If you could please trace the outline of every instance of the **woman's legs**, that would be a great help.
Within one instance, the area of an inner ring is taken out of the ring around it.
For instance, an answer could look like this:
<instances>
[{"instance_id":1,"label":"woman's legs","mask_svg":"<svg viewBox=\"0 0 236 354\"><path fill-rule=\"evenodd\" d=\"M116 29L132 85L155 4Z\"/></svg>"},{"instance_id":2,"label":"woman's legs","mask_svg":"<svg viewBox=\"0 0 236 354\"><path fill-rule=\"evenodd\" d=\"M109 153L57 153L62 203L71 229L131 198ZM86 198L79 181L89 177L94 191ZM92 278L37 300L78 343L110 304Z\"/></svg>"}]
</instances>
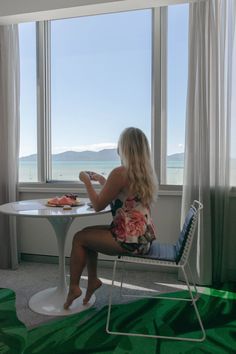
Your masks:
<instances>
[{"instance_id":1,"label":"woman's legs","mask_svg":"<svg viewBox=\"0 0 236 354\"><path fill-rule=\"evenodd\" d=\"M123 253L125 252L114 239L110 231L104 227L105 228L97 227L87 228L75 234L72 247L70 263L70 286L68 296L64 306L66 310L75 299L81 295L81 290L79 286L80 278L87 263L88 275L88 285L86 294L84 300L84 305L88 302L95 290L103 284L97 276L97 253L99 252L111 255L115 255Z\"/></svg>"},{"instance_id":2,"label":"woman's legs","mask_svg":"<svg viewBox=\"0 0 236 354\"><path fill-rule=\"evenodd\" d=\"M101 280L97 278L97 260L98 254L96 251L90 250L87 247L87 264L88 280L88 284L86 294L84 300L83 299L83 304L87 304L87 303L96 289L98 289L102 284Z\"/></svg>"}]
</instances>

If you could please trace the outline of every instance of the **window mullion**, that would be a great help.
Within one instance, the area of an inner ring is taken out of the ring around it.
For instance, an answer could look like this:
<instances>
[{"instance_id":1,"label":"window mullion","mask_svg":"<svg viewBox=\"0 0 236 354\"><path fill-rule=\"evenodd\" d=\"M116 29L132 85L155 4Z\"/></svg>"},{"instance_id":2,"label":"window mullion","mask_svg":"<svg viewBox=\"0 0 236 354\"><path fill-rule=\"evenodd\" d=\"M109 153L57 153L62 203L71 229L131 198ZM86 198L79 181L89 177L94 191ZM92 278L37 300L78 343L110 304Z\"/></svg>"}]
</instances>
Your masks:
<instances>
[{"instance_id":1,"label":"window mullion","mask_svg":"<svg viewBox=\"0 0 236 354\"><path fill-rule=\"evenodd\" d=\"M45 76L45 101L46 105L45 107L46 129L45 135L46 143L46 152L45 150L46 158L46 180L51 182L52 178L52 166L51 155L52 157L51 150L51 23L52 22L49 21L45 22L46 27L45 30L45 39L46 57L46 61L45 65L46 69Z\"/></svg>"},{"instance_id":2,"label":"window mullion","mask_svg":"<svg viewBox=\"0 0 236 354\"><path fill-rule=\"evenodd\" d=\"M161 130L162 142L161 149L162 173L161 178L162 176L161 183L167 184L167 138L168 140L167 133L167 121L168 117L167 106L167 81L168 83L167 77L168 73L167 72L167 65L168 55L167 51L168 29L168 7L164 7L160 9L161 15L161 73L161 119L162 125Z\"/></svg>"},{"instance_id":3,"label":"window mullion","mask_svg":"<svg viewBox=\"0 0 236 354\"><path fill-rule=\"evenodd\" d=\"M37 128L37 146L38 154L37 152L38 164L38 182L46 182L50 177L51 166L50 165L51 148L50 137L50 80L49 69L50 71L49 62L50 48L49 46L50 38L48 34L49 32L49 28L48 22L38 22L37 25L37 93Z\"/></svg>"},{"instance_id":4,"label":"window mullion","mask_svg":"<svg viewBox=\"0 0 236 354\"><path fill-rule=\"evenodd\" d=\"M154 153L154 164L160 184L166 184L166 166L167 144L167 8L157 8L153 10L153 61L152 68L153 66L152 101L152 149Z\"/></svg>"}]
</instances>

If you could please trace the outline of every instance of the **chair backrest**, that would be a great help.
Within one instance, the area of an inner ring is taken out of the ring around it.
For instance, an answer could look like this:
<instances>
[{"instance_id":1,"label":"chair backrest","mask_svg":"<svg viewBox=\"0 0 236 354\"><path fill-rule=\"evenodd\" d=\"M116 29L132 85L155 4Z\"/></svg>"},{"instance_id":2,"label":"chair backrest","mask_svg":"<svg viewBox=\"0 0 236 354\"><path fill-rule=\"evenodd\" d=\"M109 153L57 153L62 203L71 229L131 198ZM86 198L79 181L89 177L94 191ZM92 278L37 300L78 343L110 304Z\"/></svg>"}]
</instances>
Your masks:
<instances>
[{"instance_id":1,"label":"chair backrest","mask_svg":"<svg viewBox=\"0 0 236 354\"><path fill-rule=\"evenodd\" d=\"M198 219L199 212L203 207L202 203L196 200L195 199L189 210L187 214L181 231L178 240L175 245L176 251L176 263L177 265L180 261L184 263L188 258L190 251L193 239L194 234L196 227Z\"/></svg>"}]
</instances>

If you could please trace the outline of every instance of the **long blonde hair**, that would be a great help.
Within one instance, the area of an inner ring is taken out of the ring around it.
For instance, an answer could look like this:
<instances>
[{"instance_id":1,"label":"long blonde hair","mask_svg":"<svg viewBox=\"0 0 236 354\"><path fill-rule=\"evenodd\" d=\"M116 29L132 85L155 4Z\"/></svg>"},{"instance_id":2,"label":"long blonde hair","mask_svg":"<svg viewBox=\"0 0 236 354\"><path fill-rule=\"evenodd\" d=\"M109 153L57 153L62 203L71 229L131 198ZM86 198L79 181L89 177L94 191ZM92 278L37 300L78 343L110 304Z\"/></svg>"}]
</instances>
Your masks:
<instances>
[{"instance_id":1,"label":"long blonde hair","mask_svg":"<svg viewBox=\"0 0 236 354\"><path fill-rule=\"evenodd\" d=\"M157 191L157 179L152 165L149 144L147 138L144 133L140 129L132 127L127 128L121 133L118 144L118 149L121 159L122 163L127 170L127 174L129 185L129 189L131 193L138 196L141 200L143 204L149 204L156 199Z\"/></svg>"}]
</instances>

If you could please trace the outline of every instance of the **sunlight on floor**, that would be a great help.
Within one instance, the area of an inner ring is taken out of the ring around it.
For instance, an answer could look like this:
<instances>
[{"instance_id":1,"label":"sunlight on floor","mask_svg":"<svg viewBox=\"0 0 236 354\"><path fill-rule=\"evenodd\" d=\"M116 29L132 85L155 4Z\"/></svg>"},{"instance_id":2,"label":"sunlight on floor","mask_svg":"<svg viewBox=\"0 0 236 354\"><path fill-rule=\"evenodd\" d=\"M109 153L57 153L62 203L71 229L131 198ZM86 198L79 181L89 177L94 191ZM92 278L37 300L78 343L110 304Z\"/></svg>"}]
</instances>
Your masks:
<instances>
[{"instance_id":1,"label":"sunlight on floor","mask_svg":"<svg viewBox=\"0 0 236 354\"><path fill-rule=\"evenodd\" d=\"M164 283L158 282L155 282L155 284L160 285L171 288L183 290L188 290L188 289L187 285L183 284L166 283ZM198 286L197 289L198 290L199 290Z\"/></svg>"},{"instance_id":2,"label":"sunlight on floor","mask_svg":"<svg viewBox=\"0 0 236 354\"><path fill-rule=\"evenodd\" d=\"M205 287L197 286L197 290L199 293L211 296L213 296L228 299L236 299L236 293L229 291L217 289L214 289L209 287ZM163 283L158 282L157 284L175 289L184 290L188 290L188 289L187 285L183 284L179 284Z\"/></svg>"},{"instance_id":3,"label":"sunlight on floor","mask_svg":"<svg viewBox=\"0 0 236 354\"><path fill-rule=\"evenodd\" d=\"M145 291L154 292L158 292L158 290L152 289L147 288L134 285L126 283L123 283L123 288L131 289L134 290ZM107 279L99 277L103 283L107 285L111 285L112 281L109 279ZM119 282L115 281L114 284L115 286L119 287L121 286L121 282ZM82 276L81 278L85 280L87 280L87 276Z\"/></svg>"}]
</instances>

